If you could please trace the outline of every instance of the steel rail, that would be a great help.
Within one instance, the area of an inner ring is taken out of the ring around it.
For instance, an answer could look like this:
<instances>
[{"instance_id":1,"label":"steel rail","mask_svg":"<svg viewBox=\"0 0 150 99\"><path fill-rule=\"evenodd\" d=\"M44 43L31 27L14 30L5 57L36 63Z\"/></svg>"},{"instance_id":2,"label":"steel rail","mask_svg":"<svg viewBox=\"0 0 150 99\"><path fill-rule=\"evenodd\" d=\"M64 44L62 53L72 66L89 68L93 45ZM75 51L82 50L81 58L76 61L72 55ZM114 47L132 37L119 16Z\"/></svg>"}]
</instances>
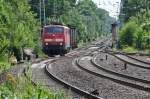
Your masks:
<instances>
[{"instance_id":1,"label":"steel rail","mask_svg":"<svg viewBox=\"0 0 150 99\"><path fill-rule=\"evenodd\" d=\"M124 56L131 58L142 63L150 65L150 62L146 62L141 60L128 55L124 54L122 55L126 55Z\"/></svg>"},{"instance_id":2,"label":"steel rail","mask_svg":"<svg viewBox=\"0 0 150 99\"><path fill-rule=\"evenodd\" d=\"M103 52L113 56L122 61L135 67L137 67L145 69L150 69L150 65L149 64L148 65L146 61L146 63L142 61L137 60L133 58L131 58L124 54L119 52L109 51L107 51ZM123 58L121 58L118 56L116 55L124 55L124 56L129 58L133 60L133 61L137 61L138 62L142 64L140 64L128 61Z\"/></svg>"},{"instance_id":3,"label":"steel rail","mask_svg":"<svg viewBox=\"0 0 150 99\"><path fill-rule=\"evenodd\" d=\"M148 80L146 80L134 77L126 75L119 73L116 72L105 68L97 63L96 60L96 59L98 55L96 55L96 57L95 55L91 61L92 64L96 67L105 71L114 75L115 75L126 78L132 80L133 80L147 84L150 84L150 81Z\"/></svg>"},{"instance_id":4,"label":"steel rail","mask_svg":"<svg viewBox=\"0 0 150 99\"><path fill-rule=\"evenodd\" d=\"M97 96L89 93L89 92L83 90L77 87L72 85L65 81L61 79L49 71L49 67L48 69L49 64L48 63L45 67L45 71L47 74L48 76L49 74L49 77L60 83L66 87L66 88L70 89L75 92L83 96L84 96L89 99L104 99L102 98Z\"/></svg>"},{"instance_id":5,"label":"steel rail","mask_svg":"<svg viewBox=\"0 0 150 99\"><path fill-rule=\"evenodd\" d=\"M150 63L148 62L143 61L139 59L135 58L131 56L129 56L129 54L122 52L117 52L108 50L104 52L106 52L106 53L114 55L116 54L120 54L132 59L140 62L144 64L150 65ZM123 61L123 60L122 59L122 61Z\"/></svg>"},{"instance_id":6,"label":"steel rail","mask_svg":"<svg viewBox=\"0 0 150 99\"><path fill-rule=\"evenodd\" d=\"M132 88L133 88L145 91L150 92L150 88L149 88L145 86L143 86L137 83L132 83L133 80L124 78L125 79L127 79L125 80L121 79L117 79L119 78L114 76L109 76L106 74L98 72L95 72L86 68L84 68L81 64L80 66L79 59L76 60L76 65L81 69L87 72L96 76L105 78L120 84L131 87ZM104 70L106 69L99 67L96 63L95 65L91 60L91 64L93 64L93 66L94 66L104 71L109 74L111 74L110 71ZM126 81L127 80L130 80L130 82ZM121 75L120 76L121 78Z\"/></svg>"}]
</instances>

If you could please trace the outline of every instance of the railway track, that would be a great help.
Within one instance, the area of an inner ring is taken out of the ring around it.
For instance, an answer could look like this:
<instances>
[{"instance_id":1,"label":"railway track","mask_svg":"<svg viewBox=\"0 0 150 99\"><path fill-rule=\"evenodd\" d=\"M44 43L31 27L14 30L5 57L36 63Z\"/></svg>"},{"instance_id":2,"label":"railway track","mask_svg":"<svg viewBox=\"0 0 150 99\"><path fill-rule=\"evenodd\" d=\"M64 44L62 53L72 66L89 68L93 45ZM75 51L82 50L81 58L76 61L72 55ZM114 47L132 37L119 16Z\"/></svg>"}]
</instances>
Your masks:
<instances>
[{"instance_id":1,"label":"railway track","mask_svg":"<svg viewBox=\"0 0 150 99\"><path fill-rule=\"evenodd\" d=\"M62 74L65 72L70 72L70 73L73 73L75 75L72 71L57 72L61 74L57 74L57 73L55 74L55 71L54 72L52 71L54 73L54 75L56 75L57 77L60 77L61 79L65 80L65 81L70 83L70 81L66 80L66 78L63 78L63 76L61 77ZM69 64L64 64L63 62L62 64L58 64L56 66L54 65L53 66L50 66L50 68L55 66L55 68L53 70L56 70L56 67L58 70L57 71L59 71L60 69L63 69L61 67L63 67L64 68L66 65L69 65ZM118 97L113 97L112 95L111 97L104 97L104 99L131 99L131 98L124 98L125 96L120 96L118 95ZM88 72L89 74L95 75L95 74L92 73L90 72L89 71L93 70L90 68ZM118 81L116 80L115 81L111 79L111 81L113 81L118 83ZM62 65L59 69L57 68L59 65ZM134 84L130 85L131 83L128 83L128 85L132 86ZM106 77L100 76L101 78L105 78ZM74 78L70 77L69 80L72 80L70 78L74 79ZM84 65L86 69L87 65ZM98 70L96 67L95 71ZM140 86L140 88L139 88L140 90L142 89L140 89L142 87ZM69 59L66 60L71 61ZM70 76L67 76L67 78ZM78 85L78 86L81 86L81 85ZM133 98L133 99L136 99L136 98ZM142 99L142 98L139 98L139 99ZM86 64L88 63L87 61ZM64 59L63 61L65 61ZM83 61L82 59L81 61ZM78 76L80 76L80 74ZM75 81L76 83L77 81ZM97 86L99 86L98 84ZM135 90L134 88L133 90ZM146 99L148 99L147 97ZM91 61L88 61L91 62ZM96 71L99 72L99 71ZM136 86L136 87L138 87ZM83 89L81 88L81 89ZM141 97L139 96L139 97ZM88 58L87 58L88 59ZM57 62L56 62L57 63ZM88 65L89 66L89 65ZM93 67L93 66L92 67ZM83 69L82 69L83 70ZM85 70L84 71L85 71ZM87 71L86 72L87 72ZM78 73L77 73L78 74ZM96 75L97 76L97 75ZM112 77L113 78L113 77ZM97 78L96 78L97 79ZM108 78L107 78L108 79ZM76 79L75 79L76 80ZM94 80L94 79L93 79ZM71 82L72 82L72 81ZM74 82L74 81L73 81ZM127 86L127 85L126 85ZM130 89L130 88L129 88ZM137 89L138 89L138 88ZM111 90L111 89L110 89ZM138 96L137 96L138 97ZM143 96L144 97L144 96Z\"/></svg>"},{"instance_id":2,"label":"railway track","mask_svg":"<svg viewBox=\"0 0 150 99\"><path fill-rule=\"evenodd\" d=\"M121 84L137 89L145 91L150 92L150 83L149 83L150 81L140 79L132 77L125 75L120 74L115 72L113 72L109 70L104 68L95 62L95 59L91 60L87 60L85 61L87 65L88 62L88 67L86 64L86 67L83 63L82 57L81 59L76 60L76 62L77 66L83 70L85 70L85 71L93 74L100 77L106 78L113 81L118 83Z\"/></svg>"},{"instance_id":3,"label":"railway track","mask_svg":"<svg viewBox=\"0 0 150 99\"><path fill-rule=\"evenodd\" d=\"M76 97L79 97L74 99L79 99L80 96L80 98L83 97L82 99L84 99L85 96L86 98L87 99L104 99L102 98L97 96L90 93L91 92L85 91L68 83L62 80L56 76L52 74L49 70L51 68L48 68L49 64L50 64L54 61L58 59L53 58L51 59L53 60L48 60L44 62L44 61L38 65L36 64L37 65L32 65L33 77L33 84L37 84L36 83L41 81L45 83L45 84L41 86L43 86L52 87L50 88L56 89L58 88L53 88L54 85L54 87L58 85L59 87L60 85L60 89L62 89L66 90L66 88L70 90L70 88L73 92L74 94L74 91L80 95L77 95L75 94ZM80 48L76 49L67 54L65 57L79 57L81 55L86 55L92 53L93 53L93 51L97 50L97 48L95 49L90 49L91 47L92 46L85 48L80 49L82 48ZM60 57L57 58L59 59ZM53 84L50 84L51 83Z\"/></svg>"},{"instance_id":4,"label":"railway track","mask_svg":"<svg viewBox=\"0 0 150 99\"><path fill-rule=\"evenodd\" d=\"M143 61L138 59L125 54L118 54L120 55L119 57L117 53L116 56L124 61L127 61L129 63L131 63L135 65L140 66L138 65L145 67L150 67L150 63L148 62ZM131 61L128 61L129 59Z\"/></svg>"},{"instance_id":5,"label":"railway track","mask_svg":"<svg viewBox=\"0 0 150 99\"><path fill-rule=\"evenodd\" d=\"M148 91L149 93L150 89L150 81L148 80L146 80L134 77L120 73L114 71L110 69L106 68L103 66L99 65L96 61L96 57L94 57L91 61L93 65L93 66L97 67L97 68L102 70L108 73L113 75L118 76L124 79L125 83L130 83L128 84L130 85L127 84L128 86L140 89L141 90Z\"/></svg>"},{"instance_id":6,"label":"railway track","mask_svg":"<svg viewBox=\"0 0 150 99\"><path fill-rule=\"evenodd\" d=\"M129 57L133 59L138 61L143 62L150 65L150 57L146 56L148 57L144 59L142 58L138 59L137 57L139 56L134 56L126 55ZM140 55L140 57L141 57L141 56Z\"/></svg>"},{"instance_id":7,"label":"railway track","mask_svg":"<svg viewBox=\"0 0 150 99\"><path fill-rule=\"evenodd\" d=\"M112 66L107 67L106 65L106 67L99 64L98 63L98 62L95 61L99 59L98 58L102 59L102 62L104 60L105 61L109 61L107 59L103 59L99 57L101 55L97 55L92 59L92 63L96 64L98 66L99 65L99 69L100 67L106 71L108 71L112 73L113 74L117 74L115 75L119 74L125 77L125 78L132 79L143 82L144 83L150 84L150 80L147 78L148 79L145 78L143 79L139 77L133 77L130 75L129 77L127 74L127 77L125 73L124 75L122 72L117 72L117 70L115 70L115 71L110 68L108 68ZM115 61L118 59L118 61L119 59L118 64L116 63L115 62L111 64L117 65L123 65L124 69L122 70L127 70L128 67L133 67L139 69L139 70L149 72L149 69L145 68L140 68L142 67L138 68L140 67L134 64L138 64L134 62L136 61L131 61L133 60L129 59L130 62L125 62L128 61L127 58L126 59L126 61L121 61L125 59L123 58L125 57L129 57L125 55L120 54L122 55L120 56L124 56L120 58L122 59L118 58L115 58L117 59L113 61ZM113 59L117 56L114 56L117 54L111 54L103 52L100 53L102 54L106 54L102 57L106 57L106 56L110 58L113 57L115 57ZM121 62L123 63L121 64L119 64ZM147 64L145 63L145 65L149 65ZM117 55L119 56L118 53ZM112 61L114 60L112 60L110 60Z\"/></svg>"},{"instance_id":8,"label":"railway track","mask_svg":"<svg viewBox=\"0 0 150 99\"><path fill-rule=\"evenodd\" d=\"M52 90L57 93L58 92L62 91L66 93L64 94L66 97L70 97L70 95L71 95L73 99L80 99L78 98L86 99L88 98L85 98L79 94L76 93L70 90L70 89L68 90L69 87L66 88L65 86L60 83L55 78L50 75L49 75L47 70L46 67L47 66L53 62L57 60L58 59L56 59L52 58L54 59L45 60L37 64L33 64L31 68L32 68L32 76L33 74L32 78L32 82L34 85L38 85L36 84L40 83L40 86L44 86L45 87L50 88L50 90ZM64 97L63 99L65 99Z\"/></svg>"},{"instance_id":9,"label":"railway track","mask_svg":"<svg viewBox=\"0 0 150 99\"><path fill-rule=\"evenodd\" d=\"M48 60L44 62L40 63L44 65L44 66L37 65L40 67L36 68L38 67L34 65L32 65L33 73L33 78L32 82L35 86L38 82L43 82L42 85L43 86L49 87L50 89L59 90L65 90L65 92L67 92L66 90L68 89L73 91L72 93L71 91L71 95L73 95L73 97L76 97L72 99L78 99L82 97L82 99L103 99L103 98L93 95L86 91L83 91L83 90L68 83L62 80L56 76L54 75L50 72L48 67L50 63L56 60L55 59L49 60ZM74 53L71 53L71 55L74 55ZM68 96L70 95L70 91L68 95ZM80 95L75 94L77 93ZM37 69L34 69L35 68ZM41 69L38 69L39 68Z\"/></svg>"},{"instance_id":10,"label":"railway track","mask_svg":"<svg viewBox=\"0 0 150 99\"><path fill-rule=\"evenodd\" d=\"M88 98L89 99L104 99L102 98L92 94L77 87L71 84L70 84L67 82L56 76L51 72L50 73L50 68L48 63L45 67L45 71L47 74L48 76L49 74L49 77L53 78L53 79L62 84L67 88L72 90L79 94Z\"/></svg>"},{"instance_id":11,"label":"railway track","mask_svg":"<svg viewBox=\"0 0 150 99\"><path fill-rule=\"evenodd\" d=\"M118 70L114 68L115 67L117 67L119 66L112 66L106 67L108 66L104 67L104 65L103 68L107 69L105 70L109 69L108 70L110 69L110 71L115 72L118 72L119 71L119 74L123 75L127 76L126 75L130 76L131 78L129 79L134 79L145 83L150 84L149 71L150 73L150 67L149 63L146 62L132 57L133 56L129 56L125 54L119 53L121 54L114 52L113 53L111 52L112 53L107 52L103 52L106 53L107 56L114 57L113 59L114 59L114 61L116 61L119 63L113 62L111 63L115 65L120 65L118 64L122 65L120 67L124 67L125 68L121 70L119 70ZM113 67L113 71L109 67ZM125 72L124 72L125 71L129 73L126 74ZM113 61L112 59L111 61L110 59L110 62ZM134 69L135 71L132 70ZM115 60L114 58L116 58ZM104 61L106 61L105 59ZM108 59L107 61L109 61ZM123 72L122 70L124 70ZM134 73L131 73L132 72Z\"/></svg>"},{"instance_id":12,"label":"railway track","mask_svg":"<svg viewBox=\"0 0 150 99\"><path fill-rule=\"evenodd\" d=\"M146 69L150 69L150 64L146 62L142 61L137 60L139 59L132 58L127 55L123 54L119 54L115 53L116 54L111 54L114 56L120 60L121 60L127 63L128 64L130 64L134 66Z\"/></svg>"},{"instance_id":13,"label":"railway track","mask_svg":"<svg viewBox=\"0 0 150 99\"><path fill-rule=\"evenodd\" d=\"M137 67L148 69L150 69L150 63L142 60L138 59L126 54L127 53L117 52L108 50L104 52L110 54L114 56L120 60L128 64L130 64Z\"/></svg>"},{"instance_id":14,"label":"railway track","mask_svg":"<svg viewBox=\"0 0 150 99\"><path fill-rule=\"evenodd\" d=\"M80 99L81 96L85 97L89 99L128 99L130 98L122 98L126 96L118 96L117 98L111 97L111 98L108 96L107 98L106 96L102 98L101 96L94 95L90 92L79 87L81 85L77 86L75 85L67 81L66 81L53 72L53 70L51 70L51 61L45 63L45 66L41 66L44 68L42 70L43 74L40 74L40 70L34 72L38 72L39 74L40 75L36 78L39 79L40 79L44 81L46 78L46 80L50 79L53 80L53 81L49 81L43 86L51 86L50 83L54 81L56 84L53 86L59 85L63 88L71 89L74 92L79 94L79 97L74 99ZM85 63L91 63L87 65L92 67L88 68L87 67L86 65L82 65L81 66L80 61L81 63L80 58L76 60L77 66L81 69L89 73L98 77L100 77L108 79L114 82L120 83L120 84L134 88L141 90L143 90L149 92L150 90L148 87L150 85L143 83L145 82L139 82L134 80L121 77L122 76L118 77L118 76L106 73L106 71L101 70L101 73L99 68L98 70L97 67L93 66L93 64L91 60L92 58ZM105 46L105 43L100 43L99 41L99 44L93 44L89 47L83 49L79 49L75 50L70 53L69 53L64 57L60 57L58 62L60 62L62 58L77 58L81 56L83 57L88 55L92 56L97 53L99 52L97 51L102 51L108 48L106 44ZM65 67L66 62L67 62L70 60L66 61L64 60L63 66L64 65ZM57 65L55 69L54 71L57 70ZM58 72L59 74L59 69L58 68ZM59 75L63 74L60 72L61 74ZM70 62L72 62L71 60ZM71 72L70 70L69 72ZM68 74L67 76L69 76ZM140 99L142 99L141 97ZM147 97L146 99L148 99Z\"/></svg>"}]
</instances>

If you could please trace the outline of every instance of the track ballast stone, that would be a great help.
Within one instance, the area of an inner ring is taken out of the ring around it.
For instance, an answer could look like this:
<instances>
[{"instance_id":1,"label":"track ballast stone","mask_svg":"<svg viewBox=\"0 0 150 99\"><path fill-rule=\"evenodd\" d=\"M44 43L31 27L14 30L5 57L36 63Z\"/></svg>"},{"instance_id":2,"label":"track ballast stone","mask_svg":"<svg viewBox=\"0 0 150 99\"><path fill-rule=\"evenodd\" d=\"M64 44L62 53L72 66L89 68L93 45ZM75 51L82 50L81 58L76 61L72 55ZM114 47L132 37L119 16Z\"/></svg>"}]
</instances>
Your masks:
<instances>
[{"instance_id":1,"label":"track ballast stone","mask_svg":"<svg viewBox=\"0 0 150 99\"><path fill-rule=\"evenodd\" d=\"M125 67L125 63L122 61L121 61L115 57L106 53L100 53L99 56L97 56L96 62L105 68L115 72L120 73L126 75L127 75L138 78L148 80L150 81L150 70L141 68L140 67L136 67L129 64L126 64L126 69ZM107 56L107 61L106 58L106 54Z\"/></svg>"},{"instance_id":2,"label":"track ballast stone","mask_svg":"<svg viewBox=\"0 0 150 99\"><path fill-rule=\"evenodd\" d=\"M64 58L58 61L53 63L51 68L51 72L60 78L66 81L71 84L76 86L86 91L88 91L90 92L97 89L99 93L99 96L104 98L105 99L149 99L150 97L149 97L147 92L140 91L138 90L134 90L129 88L113 82L107 79L101 78L90 74L86 72L81 70L75 66L72 65L72 62L74 58Z\"/></svg>"}]
</instances>

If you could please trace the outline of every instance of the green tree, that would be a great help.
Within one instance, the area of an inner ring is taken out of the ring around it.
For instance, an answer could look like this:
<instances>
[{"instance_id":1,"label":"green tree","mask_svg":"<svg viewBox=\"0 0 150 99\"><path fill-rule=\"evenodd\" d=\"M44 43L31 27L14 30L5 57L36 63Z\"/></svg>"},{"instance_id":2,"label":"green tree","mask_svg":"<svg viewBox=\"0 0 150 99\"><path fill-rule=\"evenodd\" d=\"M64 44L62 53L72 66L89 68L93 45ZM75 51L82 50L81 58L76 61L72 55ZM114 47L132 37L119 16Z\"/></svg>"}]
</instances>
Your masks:
<instances>
[{"instance_id":1,"label":"green tree","mask_svg":"<svg viewBox=\"0 0 150 99\"><path fill-rule=\"evenodd\" d=\"M2 41L0 42L4 43L1 45L0 50L6 49L8 53L8 51L13 54L16 54L16 51L14 51L14 49L17 50L19 52L22 48L29 47L35 48L34 47L38 41L38 25L37 21L34 17L35 15L30 11L30 7L27 0L6 0L8 1L1 0L0 7L0 36L1 34L0 38Z\"/></svg>"},{"instance_id":2,"label":"green tree","mask_svg":"<svg viewBox=\"0 0 150 99\"><path fill-rule=\"evenodd\" d=\"M131 21L136 23L139 26L137 27L136 27L138 31L139 32L135 33L136 35L134 39L135 39L134 45L135 43L136 47L136 48L141 49L148 49L150 44L150 38L149 40L150 35L149 32L150 34L150 29L149 25L150 19L150 1L148 0L122 0L122 6L120 16L123 14L124 16L122 17L125 23L131 22Z\"/></svg>"},{"instance_id":3,"label":"green tree","mask_svg":"<svg viewBox=\"0 0 150 99\"><path fill-rule=\"evenodd\" d=\"M82 41L86 42L89 41L96 39L99 36L103 34L109 33L110 31L110 25L113 19L110 17L109 16L108 12L99 8L97 8L96 4L94 4L92 0L80 0L77 2L76 2L77 0L48 0L45 2L46 6L46 18L48 21L46 22L50 24L53 21L57 21L57 20L65 25L69 25L74 26L76 27L77 31L79 34L79 42ZM40 2L35 0L31 0L30 3L31 6L33 6L33 10L34 11L39 15L39 11L34 9L35 9L33 5L37 4Z\"/></svg>"},{"instance_id":4,"label":"green tree","mask_svg":"<svg viewBox=\"0 0 150 99\"><path fill-rule=\"evenodd\" d=\"M123 14L123 17L126 23L130 18L130 17L135 16L141 11L146 10L144 9L149 9L150 8L149 4L150 6L150 1L148 0L122 0L122 4L121 13L119 14Z\"/></svg>"},{"instance_id":5,"label":"green tree","mask_svg":"<svg viewBox=\"0 0 150 99\"><path fill-rule=\"evenodd\" d=\"M119 36L122 47L125 46L133 46L134 44L137 31L138 25L134 22L131 21L131 22L126 23L125 25L121 30L119 34Z\"/></svg>"}]
</instances>

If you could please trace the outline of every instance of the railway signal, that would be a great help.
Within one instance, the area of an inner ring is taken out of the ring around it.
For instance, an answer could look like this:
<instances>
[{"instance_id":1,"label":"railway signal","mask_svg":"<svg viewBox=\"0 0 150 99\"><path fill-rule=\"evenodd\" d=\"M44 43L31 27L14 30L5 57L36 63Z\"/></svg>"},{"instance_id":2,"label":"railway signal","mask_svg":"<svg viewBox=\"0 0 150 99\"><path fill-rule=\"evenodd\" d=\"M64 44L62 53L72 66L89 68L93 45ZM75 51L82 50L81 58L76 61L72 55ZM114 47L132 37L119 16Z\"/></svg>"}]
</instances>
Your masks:
<instances>
[{"instance_id":1,"label":"railway signal","mask_svg":"<svg viewBox=\"0 0 150 99\"><path fill-rule=\"evenodd\" d=\"M112 28L111 26L112 39L112 45L113 43L112 47L117 46L117 29L118 23L117 22L113 22L115 23L111 24Z\"/></svg>"}]
</instances>

